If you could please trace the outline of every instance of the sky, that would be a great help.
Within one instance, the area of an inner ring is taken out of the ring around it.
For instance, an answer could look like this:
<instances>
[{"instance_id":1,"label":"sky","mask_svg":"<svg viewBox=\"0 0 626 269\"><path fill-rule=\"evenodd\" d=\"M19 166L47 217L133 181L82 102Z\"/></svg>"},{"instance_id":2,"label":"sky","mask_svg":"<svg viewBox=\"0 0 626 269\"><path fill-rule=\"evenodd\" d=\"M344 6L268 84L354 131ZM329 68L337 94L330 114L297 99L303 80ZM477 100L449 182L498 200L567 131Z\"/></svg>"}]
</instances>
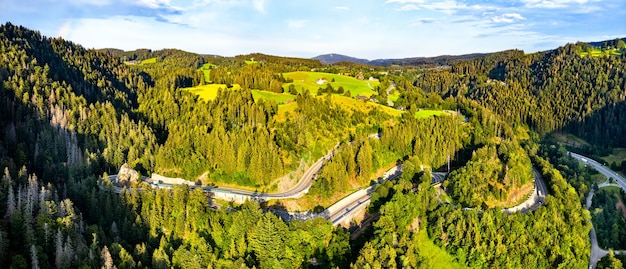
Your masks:
<instances>
[{"instance_id":1,"label":"sky","mask_svg":"<svg viewBox=\"0 0 626 269\"><path fill-rule=\"evenodd\" d=\"M89 48L116 48L126 50L175 48L197 53L232 56L257 52L275 55L308 58L327 53L337 53L367 59L421 57L500 51L510 49L521 49L529 53L556 48L565 44L580 41L599 41L626 36L626 0L348 0L293 0L289 1L267 0L0 0L0 23L9 22L36 30L49 37L62 37Z\"/></svg>"}]
</instances>

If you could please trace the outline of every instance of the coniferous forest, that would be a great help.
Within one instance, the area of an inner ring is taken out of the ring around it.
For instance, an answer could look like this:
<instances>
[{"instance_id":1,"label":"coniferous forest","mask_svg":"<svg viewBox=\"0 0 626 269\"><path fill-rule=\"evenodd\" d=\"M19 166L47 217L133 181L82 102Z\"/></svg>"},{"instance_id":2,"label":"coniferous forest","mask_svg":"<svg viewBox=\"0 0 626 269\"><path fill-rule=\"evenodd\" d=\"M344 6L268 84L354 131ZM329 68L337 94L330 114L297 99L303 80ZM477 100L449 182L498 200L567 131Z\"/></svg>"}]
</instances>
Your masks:
<instances>
[{"instance_id":1,"label":"coniferous forest","mask_svg":"<svg viewBox=\"0 0 626 269\"><path fill-rule=\"evenodd\" d=\"M124 51L113 49L93 50L60 38L48 38L33 30L6 23L0 29L0 268L550 268L586 268L590 261L591 216L602 248L626 249L623 226L625 220L614 205L626 198L625 193L596 191L593 209L584 208L588 192L597 187L598 173L568 157L568 149L597 158L616 148L626 147L626 52L616 55L593 57L580 54L590 49L587 43L568 44L550 51L528 54L518 50L498 52L468 60L453 59L440 69L431 66L373 66L345 63L327 65L315 60L254 54L232 57L208 56L173 49ZM401 163L403 172L397 179L376 185L363 219L356 219L345 228L323 218L284 220L275 210L322 211L348 194L375 184L385 171ZM247 201L243 204L217 200L198 186L226 187L265 192L281 192L328 152L332 151L304 197L283 202ZM196 183L156 189L138 180L119 187L109 180L125 164L147 178L155 173ZM533 210L507 214L501 209L513 207L535 190L535 169L547 187L546 199ZM352 93L328 74L340 74L372 83L370 98ZM300 71L330 78L317 91L298 86L291 74ZM624 258L612 253L599 263L600 268L619 267ZM216 86L213 98L203 98L188 89ZM616 40L605 42L605 46L623 50L624 44ZM435 172L447 174L442 182L433 185L432 176ZM565 133L587 142L559 141Z\"/></svg>"}]
</instances>

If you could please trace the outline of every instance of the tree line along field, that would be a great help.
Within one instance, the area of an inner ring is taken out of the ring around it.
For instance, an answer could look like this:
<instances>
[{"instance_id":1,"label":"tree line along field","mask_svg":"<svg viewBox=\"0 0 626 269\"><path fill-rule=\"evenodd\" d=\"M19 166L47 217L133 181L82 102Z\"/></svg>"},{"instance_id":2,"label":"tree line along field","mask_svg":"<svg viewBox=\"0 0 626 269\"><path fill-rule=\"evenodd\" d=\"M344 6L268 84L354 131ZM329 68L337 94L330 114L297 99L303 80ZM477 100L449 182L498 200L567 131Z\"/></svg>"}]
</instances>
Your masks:
<instances>
[{"instance_id":1,"label":"tree line along field","mask_svg":"<svg viewBox=\"0 0 626 269\"><path fill-rule=\"evenodd\" d=\"M367 78L364 80L360 80L353 77L343 75L319 72L314 72L300 71L298 72L291 72L283 74L285 78L293 80L291 83L285 83L283 86L285 92L289 92L289 86L293 84L298 92L302 92L303 89L308 90L313 93L316 93L319 88L325 88L327 83L331 85L334 89L338 89L340 86L344 88L344 92L350 91L352 98L359 95L369 97L374 94L376 94L375 88L380 85L379 80L370 80ZM319 80L324 80L322 84L317 83Z\"/></svg>"}]
</instances>

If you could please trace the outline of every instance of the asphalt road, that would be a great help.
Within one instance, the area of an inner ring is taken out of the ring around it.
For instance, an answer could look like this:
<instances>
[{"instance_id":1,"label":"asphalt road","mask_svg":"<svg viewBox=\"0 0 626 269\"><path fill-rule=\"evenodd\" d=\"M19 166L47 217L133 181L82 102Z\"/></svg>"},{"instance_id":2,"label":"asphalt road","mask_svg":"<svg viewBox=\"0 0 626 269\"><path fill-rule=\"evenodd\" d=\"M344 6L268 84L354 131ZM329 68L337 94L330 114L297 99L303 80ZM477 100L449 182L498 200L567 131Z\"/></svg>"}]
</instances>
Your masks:
<instances>
[{"instance_id":1,"label":"asphalt road","mask_svg":"<svg viewBox=\"0 0 626 269\"><path fill-rule=\"evenodd\" d=\"M590 158L573 152L569 152L572 157L587 165L591 166L599 172L606 176L607 178L611 178L615 180L615 181L620 187L626 191L626 179L616 172Z\"/></svg>"},{"instance_id":2,"label":"asphalt road","mask_svg":"<svg viewBox=\"0 0 626 269\"><path fill-rule=\"evenodd\" d=\"M402 165L398 164L386 172L383 180L373 185L349 195L328 208L327 210L321 213L322 217L329 219L334 225L341 223L351 217L351 213L366 208L370 204L371 195L375 190L376 186L387 180L396 180L402 173Z\"/></svg>"},{"instance_id":3,"label":"asphalt road","mask_svg":"<svg viewBox=\"0 0 626 269\"><path fill-rule=\"evenodd\" d=\"M596 161L588 157L572 152L568 152L572 157L576 159L580 162L586 165L589 165L604 175L608 178L613 178L619 187L626 191L626 180L622 176ZM598 261L603 257L608 254L608 251L603 249L599 247L595 230L592 223L592 228L590 232L591 250L589 268L596 268ZM586 201L586 207L588 210L591 206L591 202L594 194L593 188L589 194ZM606 184L602 183L598 187L611 186L610 184ZM615 251L619 253L623 251ZM591 219L589 219L589 220L591 224Z\"/></svg>"},{"instance_id":4,"label":"asphalt road","mask_svg":"<svg viewBox=\"0 0 626 269\"><path fill-rule=\"evenodd\" d=\"M226 188L222 187L216 188L210 188L206 191L213 192L223 192L248 196L254 199L259 199L263 200L272 199L281 199L294 198L307 192L311 185L314 178L320 171L325 161L330 159L339 145L339 143L328 152L328 154L321 158L310 167L304 174L295 186L288 190L283 192L271 193L265 193L243 190L232 188Z\"/></svg>"}]
</instances>

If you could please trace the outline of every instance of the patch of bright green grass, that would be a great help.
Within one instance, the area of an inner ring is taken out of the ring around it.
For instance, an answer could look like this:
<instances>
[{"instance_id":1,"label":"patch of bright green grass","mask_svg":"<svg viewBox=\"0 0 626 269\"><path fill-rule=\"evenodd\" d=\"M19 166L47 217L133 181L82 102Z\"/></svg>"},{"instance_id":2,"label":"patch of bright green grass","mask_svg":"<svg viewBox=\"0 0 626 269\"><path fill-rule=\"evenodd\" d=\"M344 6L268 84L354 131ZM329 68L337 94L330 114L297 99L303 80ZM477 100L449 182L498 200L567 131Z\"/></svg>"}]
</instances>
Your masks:
<instances>
[{"instance_id":1,"label":"patch of bright green grass","mask_svg":"<svg viewBox=\"0 0 626 269\"><path fill-rule=\"evenodd\" d=\"M616 163L617 165L621 165L622 161L626 158L626 149L622 148L614 148L612 154L603 157L601 158L609 164L609 165L612 163Z\"/></svg>"},{"instance_id":2,"label":"patch of bright green grass","mask_svg":"<svg viewBox=\"0 0 626 269\"><path fill-rule=\"evenodd\" d=\"M293 84L300 93L304 90L309 90L312 94L316 94L319 88L326 88L328 82L336 91L341 85L346 92L350 90L351 96L363 95L369 97L377 92L373 91L380 83L375 80L359 80L353 77L345 76L336 74L317 72L310 72L302 71L300 72L296 72L284 73L283 76L289 79L293 79L293 83L287 83L283 84L285 92L288 92L289 85ZM325 78L327 82L322 84L317 84L317 79Z\"/></svg>"},{"instance_id":3,"label":"patch of bright green grass","mask_svg":"<svg viewBox=\"0 0 626 269\"><path fill-rule=\"evenodd\" d=\"M400 95L399 91L395 90L393 90L389 96L388 95L389 100L395 103L399 99Z\"/></svg>"},{"instance_id":4,"label":"patch of bright green grass","mask_svg":"<svg viewBox=\"0 0 626 269\"><path fill-rule=\"evenodd\" d=\"M417 247L421 257L419 258L424 258L422 266L425 268L437 268L446 269L467 268L463 264L459 263L455 257L448 253L443 249L433 243L433 242L429 237L425 229L421 229L417 235Z\"/></svg>"},{"instance_id":5,"label":"patch of bright green grass","mask_svg":"<svg viewBox=\"0 0 626 269\"><path fill-rule=\"evenodd\" d=\"M146 59L141 62L141 65L152 64L153 64L157 62L157 58L156 57L152 58Z\"/></svg>"},{"instance_id":6,"label":"patch of bright green grass","mask_svg":"<svg viewBox=\"0 0 626 269\"><path fill-rule=\"evenodd\" d=\"M215 65L208 63L201 65L200 69L202 71L204 76L205 82L209 83L211 82L210 77L210 71L213 66L215 66Z\"/></svg>"},{"instance_id":7,"label":"patch of bright green grass","mask_svg":"<svg viewBox=\"0 0 626 269\"><path fill-rule=\"evenodd\" d=\"M392 116L399 117L404 112L393 108L368 101L366 102L358 100L348 97L340 95L332 95L332 101L338 104L343 108L348 108L366 113L370 111L375 108L379 110ZM320 98L325 98L324 95Z\"/></svg>"},{"instance_id":8,"label":"patch of bright green grass","mask_svg":"<svg viewBox=\"0 0 626 269\"><path fill-rule=\"evenodd\" d=\"M232 88L227 88L226 84L207 84L209 85L204 85L188 88L184 88L180 90L188 91L197 95L198 95L200 100L208 101L209 100L214 100L217 96L219 89L226 90L237 90L241 89L240 85L234 83Z\"/></svg>"},{"instance_id":9,"label":"patch of bright green grass","mask_svg":"<svg viewBox=\"0 0 626 269\"><path fill-rule=\"evenodd\" d=\"M433 116L445 115L449 114L447 112L438 110L420 110L415 114L416 118L425 118Z\"/></svg>"},{"instance_id":10,"label":"patch of bright green grass","mask_svg":"<svg viewBox=\"0 0 626 269\"><path fill-rule=\"evenodd\" d=\"M294 101L296 97L296 96L286 93L276 93L267 91L253 90L252 89L252 94L255 100L263 99L266 100L273 100L278 104L285 104L290 101Z\"/></svg>"},{"instance_id":11,"label":"patch of bright green grass","mask_svg":"<svg viewBox=\"0 0 626 269\"><path fill-rule=\"evenodd\" d=\"M252 64L258 64L258 62L253 60L246 60L245 63L249 65Z\"/></svg>"},{"instance_id":12,"label":"patch of bright green grass","mask_svg":"<svg viewBox=\"0 0 626 269\"><path fill-rule=\"evenodd\" d=\"M594 48L589 52L585 51L581 51L577 53L582 57L589 56L589 55L593 57L605 56L616 55L618 56L622 54L622 50L614 49L608 49L604 50L600 48Z\"/></svg>"},{"instance_id":13,"label":"patch of bright green grass","mask_svg":"<svg viewBox=\"0 0 626 269\"><path fill-rule=\"evenodd\" d=\"M278 111L276 115L274 117L276 121L281 122L285 122L289 114L290 115L295 115L295 110L298 108L297 103L293 102L293 103L281 105L278 106Z\"/></svg>"}]
</instances>

